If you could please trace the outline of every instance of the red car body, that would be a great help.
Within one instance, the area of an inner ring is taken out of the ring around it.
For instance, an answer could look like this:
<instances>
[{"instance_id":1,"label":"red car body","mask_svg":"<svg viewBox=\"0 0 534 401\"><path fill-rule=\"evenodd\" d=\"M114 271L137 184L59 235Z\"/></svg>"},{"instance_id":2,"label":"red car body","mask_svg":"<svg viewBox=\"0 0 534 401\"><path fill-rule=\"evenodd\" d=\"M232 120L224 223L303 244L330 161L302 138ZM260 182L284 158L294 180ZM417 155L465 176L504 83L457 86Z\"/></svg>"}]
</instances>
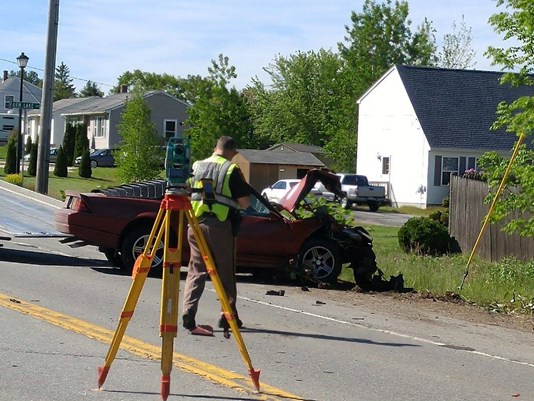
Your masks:
<instances>
[{"instance_id":1,"label":"red car body","mask_svg":"<svg viewBox=\"0 0 534 401\"><path fill-rule=\"evenodd\" d=\"M269 203L254 190L251 196L251 207L242 213L242 218L237 241L237 266L239 271L249 271L260 268L291 268L304 261L304 254L308 255L310 269L315 270L314 278L324 281L335 280L343 262L354 262L347 245L349 234L335 236L331 231L332 220L314 215L304 219L297 218L294 212L296 205L300 203L319 179L331 192L340 191L338 176L323 170L311 170L303 180L281 199L280 204ZM64 208L56 211L54 217L55 225L58 231L72 236L71 240L78 240L85 244L98 246L106 255L111 262L131 270L136 256L143 251L144 244L140 237L147 239L161 205L162 193L143 196L139 187L133 185L129 188L137 194L128 193L128 186L112 188L99 193L80 193L68 192ZM186 265L189 257L187 241L184 240L182 263ZM164 186L164 182L154 182L154 185ZM170 224L177 229L178 220ZM320 266L319 260L324 261L326 265ZM135 249L132 256L130 249ZM370 236L366 241L370 243Z\"/></svg>"}]
</instances>

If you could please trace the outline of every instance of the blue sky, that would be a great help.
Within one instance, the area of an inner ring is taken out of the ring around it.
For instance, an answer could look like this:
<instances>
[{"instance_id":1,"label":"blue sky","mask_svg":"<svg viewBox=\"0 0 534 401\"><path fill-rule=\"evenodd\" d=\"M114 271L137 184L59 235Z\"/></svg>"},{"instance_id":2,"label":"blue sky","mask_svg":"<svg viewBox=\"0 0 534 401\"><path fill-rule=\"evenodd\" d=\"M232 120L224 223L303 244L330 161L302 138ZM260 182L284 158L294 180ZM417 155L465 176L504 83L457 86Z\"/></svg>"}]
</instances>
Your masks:
<instances>
[{"instance_id":1,"label":"blue sky","mask_svg":"<svg viewBox=\"0 0 534 401\"><path fill-rule=\"evenodd\" d=\"M253 0L150 0L60 0L60 13L56 65L65 62L78 90L89 80L97 82L106 94L122 73L136 69L185 77L189 74L208 75L207 69L212 59L217 59L219 53L223 53L237 69L238 78L232 83L239 88L246 86L255 75L267 83L267 76L261 68L268 66L277 55L288 56L299 51L318 50L322 48L335 50L346 34L345 25L350 25L351 11L361 12L364 0L271 0L267 1ZM497 12L495 0L409 0L412 33L425 17L433 22L439 47L445 34L452 33L453 22L459 25L463 16L467 26L472 28L473 48L477 54L475 68L481 70L498 70L483 55L488 46L506 46L488 23L489 16ZM28 68L34 70L42 77L44 69L49 0L19 0L10 2L3 8L11 18L4 18L0 27L1 46L0 51L0 70L17 70L16 57L23 51L30 58Z\"/></svg>"}]
</instances>

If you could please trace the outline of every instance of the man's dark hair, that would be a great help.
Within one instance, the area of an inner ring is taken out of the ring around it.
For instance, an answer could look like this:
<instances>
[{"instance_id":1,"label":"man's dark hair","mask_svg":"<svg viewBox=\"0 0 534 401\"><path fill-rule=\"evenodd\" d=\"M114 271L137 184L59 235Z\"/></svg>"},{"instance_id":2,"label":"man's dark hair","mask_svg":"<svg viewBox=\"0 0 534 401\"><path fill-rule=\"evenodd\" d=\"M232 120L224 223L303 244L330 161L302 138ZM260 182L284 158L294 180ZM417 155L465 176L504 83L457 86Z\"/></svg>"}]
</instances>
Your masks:
<instances>
[{"instance_id":1,"label":"man's dark hair","mask_svg":"<svg viewBox=\"0 0 534 401\"><path fill-rule=\"evenodd\" d=\"M228 136L223 136L218 139L216 147L227 151L230 150L235 150L236 148L236 144L233 138Z\"/></svg>"}]
</instances>

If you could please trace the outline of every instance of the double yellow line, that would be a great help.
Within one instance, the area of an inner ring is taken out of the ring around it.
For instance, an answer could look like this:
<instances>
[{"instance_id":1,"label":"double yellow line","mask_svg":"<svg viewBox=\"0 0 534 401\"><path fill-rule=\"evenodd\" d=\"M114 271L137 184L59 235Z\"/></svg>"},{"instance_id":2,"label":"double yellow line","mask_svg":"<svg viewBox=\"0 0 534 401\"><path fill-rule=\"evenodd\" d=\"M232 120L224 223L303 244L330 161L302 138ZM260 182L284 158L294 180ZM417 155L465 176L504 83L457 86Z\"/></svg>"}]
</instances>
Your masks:
<instances>
[{"instance_id":1,"label":"double yellow line","mask_svg":"<svg viewBox=\"0 0 534 401\"><path fill-rule=\"evenodd\" d=\"M250 378L178 353L174 352L172 364L183 371L191 373L221 385L249 394L258 394L259 400L276 401L284 399L297 400L303 400L302 398L261 382L261 391L259 395L251 384ZM23 300L0 293L0 306L19 312L44 321L51 324L96 340L108 344L112 341L114 332L104 328L46 308L39 306ZM124 335L120 348L137 356L154 360L160 360L162 348Z\"/></svg>"}]
</instances>

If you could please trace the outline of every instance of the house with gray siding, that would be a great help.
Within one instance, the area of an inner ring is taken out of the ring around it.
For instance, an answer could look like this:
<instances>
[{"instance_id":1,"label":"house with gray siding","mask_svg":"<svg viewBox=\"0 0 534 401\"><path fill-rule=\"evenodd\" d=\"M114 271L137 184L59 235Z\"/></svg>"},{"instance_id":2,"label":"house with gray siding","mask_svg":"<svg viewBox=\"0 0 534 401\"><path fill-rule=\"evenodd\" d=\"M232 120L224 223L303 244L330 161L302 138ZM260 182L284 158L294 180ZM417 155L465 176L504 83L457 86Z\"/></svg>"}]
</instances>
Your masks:
<instances>
[{"instance_id":1,"label":"house with gray siding","mask_svg":"<svg viewBox=\"0 0 534 401\"><path fill-rule=\"evenodd\" d=\"M84 122L87 126L87 134L91 148L114 148L121 142L122 138L118 130L128 97L132 95L125 92L108 96L103 98L95 97L65 99L54 102L53 107L51 142L50 147L59 147L62 142L67 123L75 124ZM187 118L188 104L162 91L149 91L144 95L144 99L151 111L151 117L163 141L171 137L183 135L184 128L182 124ZM40 121L40 112L31 112L29 116L29 130L32 134L32 140L38 132Z\"/></svg>"}]
</instances>

